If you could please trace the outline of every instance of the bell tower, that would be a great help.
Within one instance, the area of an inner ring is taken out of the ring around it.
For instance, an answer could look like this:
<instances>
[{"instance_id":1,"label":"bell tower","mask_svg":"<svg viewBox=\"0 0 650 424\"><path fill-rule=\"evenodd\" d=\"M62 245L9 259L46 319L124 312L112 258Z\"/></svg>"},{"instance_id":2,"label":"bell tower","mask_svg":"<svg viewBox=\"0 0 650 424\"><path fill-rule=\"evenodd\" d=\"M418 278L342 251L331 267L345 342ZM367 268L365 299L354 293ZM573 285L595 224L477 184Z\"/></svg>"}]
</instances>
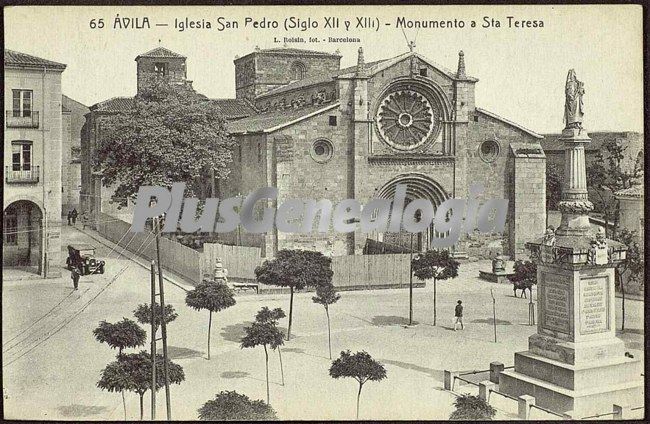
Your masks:
<instances>
[{"instance_id":1,"label":"bell tower","mask_svg":"<svg viewBox=\"0 0 650 424\"><path fill-rule=\"evenodd\" d=\"M137 64L137 89L139 93L143 82L147 77L156 76L169 78L173 82L183 83L187 82L186 63L186 57L163 47L157 47L157 48L137 56L135 60Z\"/></svg>"}]
</instances>

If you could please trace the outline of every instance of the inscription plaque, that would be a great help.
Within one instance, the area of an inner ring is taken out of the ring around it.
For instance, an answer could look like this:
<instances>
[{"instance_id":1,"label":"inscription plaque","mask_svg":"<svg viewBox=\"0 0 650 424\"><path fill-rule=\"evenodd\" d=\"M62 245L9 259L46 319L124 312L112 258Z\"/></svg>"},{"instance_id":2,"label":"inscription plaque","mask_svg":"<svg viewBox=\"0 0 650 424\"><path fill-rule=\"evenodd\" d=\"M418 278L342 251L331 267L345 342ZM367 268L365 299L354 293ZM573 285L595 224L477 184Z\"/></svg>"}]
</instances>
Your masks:
<instances>
[{"instance_id":1,"label":"inscription plaque","mask_svg":"<svg viewBox=\"0 0 650 424\"><path fill-rule=\"evenodd\" d=\"M560 283L552 281L545 281L544 294L544 323L543 327L553 331L558 331L566 334L570 333L569 310L569 305L570 301L568 288Z\"/></svg>"},{"instance_id":2,"label":"inscription plaque","mask_svg":"<svg viewBox=\"0 0 650 424\"><path fill-rule=\"evenodd\" d=\"M587 334L603 332L608 331L608 293L607 286L608 282L606 278L591 278L589 279L584 279L580 281L580 334Z\"/></svg>"}]
</instances>

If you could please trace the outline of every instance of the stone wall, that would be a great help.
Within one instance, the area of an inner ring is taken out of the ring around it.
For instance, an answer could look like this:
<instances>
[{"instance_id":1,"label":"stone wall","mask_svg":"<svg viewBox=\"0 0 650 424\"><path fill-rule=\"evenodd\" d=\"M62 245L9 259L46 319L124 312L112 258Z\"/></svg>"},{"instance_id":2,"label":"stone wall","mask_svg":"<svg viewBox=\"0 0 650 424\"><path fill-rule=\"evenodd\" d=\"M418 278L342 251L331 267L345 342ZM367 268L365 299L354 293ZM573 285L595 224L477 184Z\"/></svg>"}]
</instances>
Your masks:
<instances>
[{"instance_id":1,"label":"stone wall","mask_svg":"<svg viewBox=\"0 0 650 424\"><path fill-rule=\"evenodd\" d=\"M81 144L82 130L85 123L85 114L89 112L88 108L82 104L73 100L64 95L62 99L64 109L70 112L64 113L64 128L62 136L62 163L63 167L62 182L63 186L62 199L62 214L65 219L67 212L73 208L80 209L81 173Z\"/></svg>"}]
</instances>

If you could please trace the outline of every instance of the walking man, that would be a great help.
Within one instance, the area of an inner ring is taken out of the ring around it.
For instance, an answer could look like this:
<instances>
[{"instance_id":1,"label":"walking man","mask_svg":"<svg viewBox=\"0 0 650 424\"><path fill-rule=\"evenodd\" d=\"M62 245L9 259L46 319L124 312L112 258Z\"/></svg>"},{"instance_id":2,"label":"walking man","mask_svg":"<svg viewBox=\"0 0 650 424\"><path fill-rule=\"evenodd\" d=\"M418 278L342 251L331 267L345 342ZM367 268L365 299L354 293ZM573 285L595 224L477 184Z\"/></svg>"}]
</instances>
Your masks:
<instances>
[{"instance_id":1,"label":"walking man","mask_svg":"<svg viewBox=\"0 0 650 424\"><path fill-rule=\"evenodd\" d=\"M67 225L70 226L71 224L72 215L72 211L68 211L67 216Z\"/></svg>"},{"instance_id":2,"label":"walking man","mask_svg":"<svg viewBox=\"0 0 650 424\"><path fill-rule=\"evenodd\" d=\"M76 208L72 208L74 209L71 211L72 224L75 225L76 225L76 221L78 214Z\"/></svg>"},{"instance_id":3,"label":"walking man","mask_svg":"<svg viewBox=\"0 0 650 424\"><path fill-rule=\"evenodd\" d=\"M77 266L73 266L72 268L71 275L72 281L73 279L74 290L78 290L78 285L80 278L80 274L78 269Z\"/></svg>"},{"instance_id":4,"label":"walking man","mask_svg":"<svg viewBox=\"0 0 650 424\"><path fill-rule=\"evenodd\" d=\"M458 300L457 304L455 307L454 331L456 331L456 326L459 322L462 330L464 329L463 321L462 320L463 314L463 310L462 301Z\"/></svg>"}]
</instances>

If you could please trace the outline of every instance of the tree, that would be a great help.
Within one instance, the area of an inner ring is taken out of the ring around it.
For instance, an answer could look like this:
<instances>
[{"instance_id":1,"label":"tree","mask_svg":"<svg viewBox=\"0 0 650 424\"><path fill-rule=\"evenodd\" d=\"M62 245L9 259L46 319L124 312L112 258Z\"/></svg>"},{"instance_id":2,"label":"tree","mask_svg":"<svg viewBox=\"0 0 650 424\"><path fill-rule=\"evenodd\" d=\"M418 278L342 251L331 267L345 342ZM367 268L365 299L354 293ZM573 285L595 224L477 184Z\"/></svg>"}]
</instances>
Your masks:
<instances>
[{"instance_id":1,"label":"tree","mask_svg":"<svg viewBox=\"0 0 650 424\"><path fill-rule=\"evenodd\" d=\"M118 358L122 356L122 352L124 348L134 348L144 345L146 338L146 332L135 322L124 317L123 320L113 324L105 321L101 321L97 328L93 332L96 339L101 343L107 343L113 349L115 348L119 349L118 354ZM126 421L126 405L125 401L124 390L121 391L124 413ZM114 374L118 370L113 370Z\"/></svg>"},{"instance_id":2,"label":"tree","mask_svg":"<svg viewBox=\"0 0 650 424\"><path fill-rule=\"evenodd\" d=\"M256 322L269 323L277 327L279 319L287 317L282 308L276 308L272 310L265 306L257 313L255 318ZM282 384L284 387L284 378L282 358L281 352L281 348L278 344L277 349L279 356L279 361L281 372Z\"/></svg>"},{"instance_id":3,"label":"tree","mask_svg":"<svg viewBox=\"0 0 650 424\"><path fill-rule=\"evenodd\" d=\"M188 291L185 300L187 305L192 308L198 310L207 309L209 312L209 316L207 346L207 351L208 361L210 358L210 340L212 317L212 312L218 312L236 304L232 290L224 282L214 282L205 280L197 286L194 290Z\"/></svg>"},{"instance_id":4,"label":"tree","mask_svg":"<svg viewBox=\"0 0 650 424\"><path fill-rule=\"evenodd\" d=\"M479 397L467 394L461 394L454 402L455 409L450 416L449 420L459 420L463 421L478 420L491 420L496 413L496 410L485 401L480 398Z\"/></svg>"},{"instance_id":5,"label":"tree","mask_svg":"<svg viewBox=\"0 0 650 424\"><path fill-rule=\"evenodd\" d=\"M118 348L118 357L122 354L123 349L128 348L134 348L144 345L146 340L146 332L135 322L127 318L123 318L123 320L113 324L105 321L101 321L93 333L97 341L108 344L113 349Z\"/></svg>"},{"instance_id":6,"label":"tree","mask_svg":"<svg viewBox=\"0 0 650 424\"><path fill-rule=\"evenodd\" d=\"M606 236L610 236L608 223L613 220L616 226L618 222L618 201L614 195L616 191L628 188L641 180L643 175L643 155L638 156L632 168L623 166L626 159L626 152L629 147L624 145L618 140L608 140L598 152L595 161L587 167L587 179L596 196L591 199L594 203L594 210L603 214L605 221Z\"/></svg>"},{"instance_id":7,"label":"tree","mask_svg":"<svg viewBox=\"0 0 650 424\"><path fill-rule=\"evenodd\" d=\"M341 352L340 357L332 362L329 372L330 376L336 379L343 377L353 377L359 384L359 388L357 396L356 411L356 418L359 419L359 404L362 387L368 381L379 381L386 378L386 371L383 365L372 358L367 352L363 351L353 354L348 350Z\"/></svg>"},{"instance_id":8,"label":"tree","mask_svg":"<svg viewBox=\"0 0 650 424\"><path fill-rule=\"evenodd\" d=\"M525 297L525 289L529 290L532 299L532 286L537 284L537 266L535 262L518 260L514 264L514 275L508 278L514 284L515 298L516 296L516 289L522 289L522 297Z\"/></svg>"},{"instance_id":9,"label":"tree","mask_svg":"<svg viewBox=\"0 0 650 424\"><path fill-rule=\"evenodd\" d=\"M557 206L561 198L563 175L563 169L558 165L547 161L546 174L546 206L547 210L557 210Z\"/></svg>"},{"instance_id":10,"label":"tree","mask_svg":"<svg viewBox=\"0 0 650 424\"><path fill-rule=\"evenodd\" d=\"M436 282L439 280L444 280L457 277L460 263L452 258L447 250L429 250L414 256L412 263L413 274L420 280L433 279L433 296L434 308L433 325L436 325L437 310L436 309Z\"/></svg>"},{"instance_id":11,"label":"tree","mask_svg":"<svg viewBox=\"0 0 650 424\"><path fill-rule=\"evenodd\" d=\"M329 305L336 303L341 297L336 291L332 283L322 284L316 287L316 296L312 297L313 302L319 304L323 305L326 313L327 321L328 336L329 358L332 359L331 340L330 318L329 313Z\"/></svg>"},{"instance_id":12,"label":"tree","mask_svg":"<svg viewBox=\"0 0 650 424\"><path fill-rule=\"evenodd\" d=\"M143 398L146 391L151 389L152 367L151 355L145 351L134 354L125 354L119 357L117 361L110 363L101 373L101 377L97 385L101 389L111 392L118 391L131 391L137 393L140 399L140 419L143 420ZM181 366L171 361L168 361L169 384L180 384L185 378L184 372ZM156 391L165 386L165 380L163 366L163 355L156 355Z\"/></svg>"},{"instance_id":13,"label":"tree","mask_svg":"<svg viewBox=\"0 0 650 424\"><path fill-rule=\"evenodd\" d=\"M256 278L259 283L283 287L289 287L290 291L289 324L288 322L287 339L289 341L292 325L293 299L295 290L300 290L308 286L316 286L330 282L333 274L331 267L331 259L318 252L302 250L293 250L283 249L278 252L277 256L273 259L266 261L255 269Z\"/></svg>"},{"instance_id":14,"label":"tree","mask_svg":"<svg viewBox=\"0 0 650 424\"><path fill-rule=\"evenodd\" d=\"M205 421L256 421L277 420L277 414L270 405L260 400L251 400L248 396L232 391L222 391L216 395L214 400L207 401L198 411L199 419Z\"/></svg>"},{"instance_id":15,"label":"tree","mask_svg":"<svg viewBox=\"0 0 650 424\"><path fill-rule=\"evenodd\" d=\"M137 320L142 324L151 324L152 312L150 304L140 304L133 313ZM178 315L171 304L166 304L164 310L164 322L167 324L175 320ZM155 323L154 330L157 331L161 321L161 317L163 317L162 309L159 303L155 302L154 304L155 316ZM154 333L151 337L155 337Z\"/></svg>"},{"instance_id":16,"label":"tree","mask_svg":"<svg viewBox=\"0 0 650 424\"><path fill-rule=\"evenodd\" d=\"M186 182L186 195L197 197L203 185L202 178L212 173L217 178L225 178L228 174L228 166L232 161L233 139L227 134L226 123L218 104L195 92L189 84L175 84L167 78L153 77L144 79L130 109L107 117L101 123L101 131L98 138L97 154L93 164L96 170L102 172L103 182L106 186L115 185L113 200L128 198L135 200L139 187L148 185L161 186L169 189L174 182L181 181Z\"/></svg>"},{"instance_id":17,"label":"tree","mask_svg":"<svg viewBox=\"0 0 650 424\"><path fill-rule=\"evenodd\" d=\"M625 281L625 274L628 273L628 284L638 284L642 285L644 281L644 255L639 245L637 232L624 228L616 232L615 239L627 246L626 259L615 267L615 277L616 285L620 288L622 296L622 310L621 331L625 331L625 296L626 292Z\"/></svg>"},{"instance_id":18,"label":"tree","mask_svg":"<svg viewBox=\"0 0 650 424\"><path fill-rule=\"evenodd\" d=\"M268 358L268 350L267 346L274 350L284 343L283 339L284 335L282 331L276 327L275 323L269 320L265 321L261 321L257 320L263 310L257 314L255 323L254 321L251 326L244 328L246 334L241 340L241 348L252 348L263 345L265 354L266 376L267 404L270 403L269 377Z\"/></svg>"}]
</instances>

